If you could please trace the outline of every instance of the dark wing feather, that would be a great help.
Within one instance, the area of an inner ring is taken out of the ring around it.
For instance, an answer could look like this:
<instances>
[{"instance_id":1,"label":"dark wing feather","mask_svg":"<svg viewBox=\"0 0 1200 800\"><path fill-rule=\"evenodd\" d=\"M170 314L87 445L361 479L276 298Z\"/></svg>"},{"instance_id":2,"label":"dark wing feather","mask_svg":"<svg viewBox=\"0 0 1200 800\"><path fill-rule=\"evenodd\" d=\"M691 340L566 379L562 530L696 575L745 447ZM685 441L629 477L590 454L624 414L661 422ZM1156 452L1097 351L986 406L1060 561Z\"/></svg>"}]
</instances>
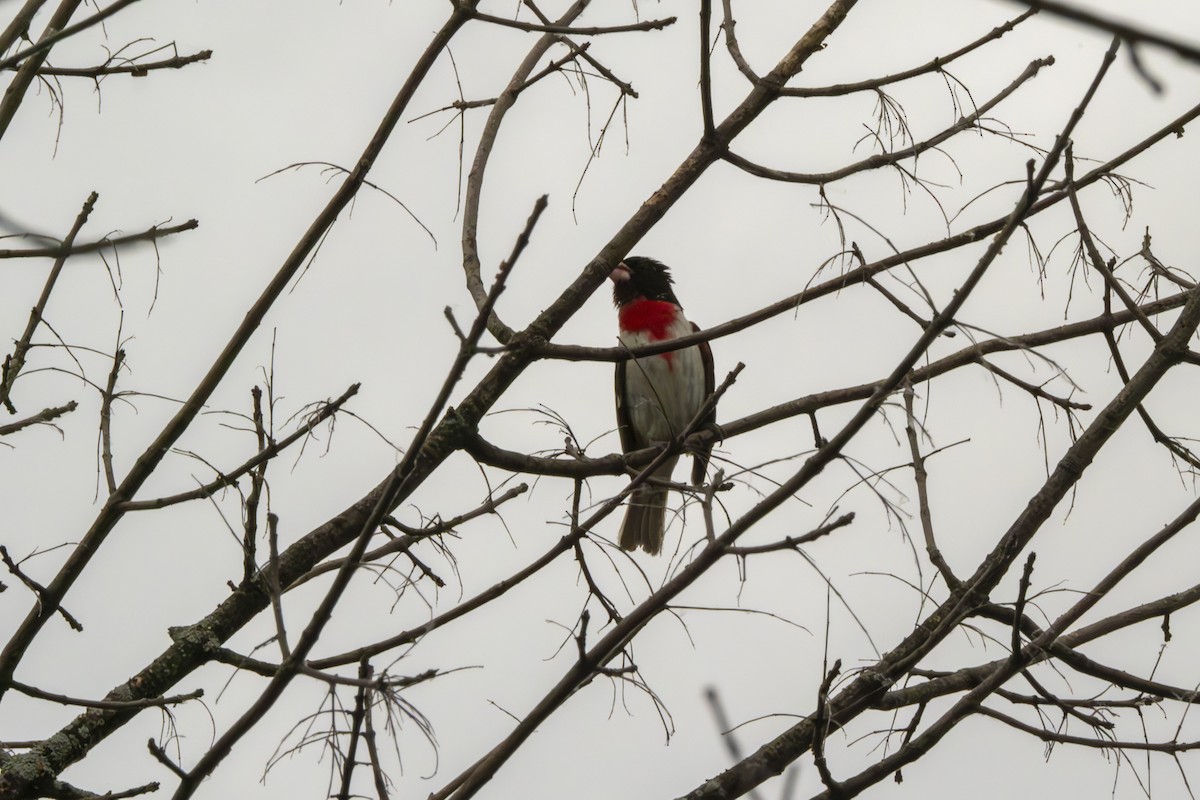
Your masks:
<instances>
[{"instance_id":1,"label":"dark wing feather","mask_svg":"<svg viewBox=\"0 0 1200 800\"><path fill-rule=\"evenodd\" d=\"M639 449L629 415L629 403L626 394L626 372L629 360L617 362L615 373L615 389L616 417L623 454Z\"/></svg>"},{"instance_id":2,"label":"dark wing feather","mask_svg":"<svg viewBox=\"0 0 1200 800\"><path fill-rule=\"evenodd\" d=\"M699 348L704 369L704 396L706 402L715 390L715 370L712 352L708 342L703 342L696 346ZM695 453L692 474L692 485L700 485L704 480L711 451L711 444L702 451ZM714 407L702 422L701 426L708 426L715 425L716 416ZM692 323L693 332L699 332L700 328L696 324Z\"/></svg>"}]
</instances>

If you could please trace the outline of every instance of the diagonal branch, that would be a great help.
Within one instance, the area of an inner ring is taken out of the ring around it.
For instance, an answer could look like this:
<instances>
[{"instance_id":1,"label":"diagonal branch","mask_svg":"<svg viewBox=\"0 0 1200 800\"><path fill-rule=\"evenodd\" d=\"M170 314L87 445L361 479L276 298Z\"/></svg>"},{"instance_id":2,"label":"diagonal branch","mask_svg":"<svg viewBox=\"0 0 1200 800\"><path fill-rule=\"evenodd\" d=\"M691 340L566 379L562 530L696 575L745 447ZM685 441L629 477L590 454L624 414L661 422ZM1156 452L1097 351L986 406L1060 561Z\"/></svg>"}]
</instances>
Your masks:
<instances>
[{"instance_id":1,"label":"diagonal branch","mask_svg":"<svg viewBox=\"0 0 1200 800\"><path fill-rule=\"evenodd\" d=\"M932 519L928 490L928 476L923 455L920 450L917 431L918 425L914 411L914 400L915 394L911 380L904 385L903 395L906 423L905 430L918 497L919 516L925 541L926 551L931 563L937 568L948 588L954 589L961 585L960 579L956 576L937 544Z\"/></svg>"},{"instance_id":2,"label":"diagonal branch","mask_svg":"<svg viewBox=\"0 0 1200 800\"><path fill-rule=\"evenodd\" d=\"M468 20L471 12L457 7L433 37L389 107L355 167L311 225L234 332L228 343L190 396L130 470L115 493L111 494L98 516L50 584L41 603L30 611L0 654L0 692L36 636L123 515L119 505L132 498L202 408L268 312L341 211L352 201L423 79L450 40ZM41 760L39 769L20 771L7 770L0 778L0 796L14 784L35 780L48 773L55 774L87 750L87 740L79 740L73 748L60 748L52 759L25 753ZM92 721L91 735L100 733Z\"/></svg>"},{"instance_id":3,"label":"diagonal branch","mask_svg":"<svg viewBox=\"0 0 1200 800\"><path fill-rule=\"evenodd\" d=\"M473 19L505 27L509 27L529 32L549 33L559 35L580 35L587 36L642 31L660 30L675 23L677 18L671 17L623 25L575 27L565 23L549 24L523 22L482 13L473 13Z\"/></svg>"},{"instance_id":4,"label":"diagonal branch","mask_svg":"<svg viewBox=\"0 0 1200 800\"><path fill-rule=\"evenodd\" d=\"M889 376L840 431L806 461L799 471L735 522L692 561L620 622L573 665L557 684L522 720L514 731L491 752L434 796L434 800L465 800L473 795L512 754L527 737L600 668L616 657L641 629L677 596L717 562L745 531L789 499L824 469L875 414L933 342L949 325L1030 209L1065 143L1065 133L1036 177L1031 179L1026 192L1010 216L1003 230L992 240L986 252L947 305L935 318ZM739 788L741 794L758 782ZM838 7L834 4L827 15Z\"/></svg>"},{"instance_id":5,"label":"diagonal branch","mask_svg":"<svg viewBox=\"0 0 1200 800\"><path fill-rule=\"evenodd\" d=\"M1200 46L1190 44L1166 35L1158 33L1055 0L1010 0L1027 6L1036 11L1042 11L1096 29L1109 32L1121 40L1126 41L1133 45L1145 43L1166 49L1189 61L1200 64Z\"/></svg>"},{"instance_id":6,"label":"diagonal branch","mask_svg":"<svg viewBox=\"0 0 1200 800\"><path fill-rule=\"evenodd\" d=\"M1200 322L1200 289L1189 294L1188 302L1171 333L1152 354L1137 375L1082 434L977 570L896 647L863 671L829 701L829 726L839 728L872 706L892 684L957 627L958 623L991 591L1093 459L1136 405L1180 358L1180 352ZM1053 168L1112 62L1113 45L1080 103L1071 114L1036 176L1031 174L1023 196L964 285L931 324L920 341L847 426L811 458L810 463L836 445L839 449L846 442L849 427L865 424L864 411L873 412L900 383L936 335L949 324L982 274L1032 209ZM756 753L686 795L687 800L707 800L738 796L776 775L812 747L815 733L815 720L811 716L761 747ZM926 741L927 731L900 750L907 760L892 755L881 761L891 767L884 773L869 770L841 783L840 790L850 797L907 763ZM790 493L800 487L794 478L780 487Z\"/></svg>"},{"instance_id":7,"label":"diagonal branch","mask_svg":"<svg viewBox=\"0 0 1200 800\"><path fill-rule=\"evenodd\" d=\"M177 225L160 227L156 225L138 233L114 237L105 237L99 240L76 245L62 245L51 247L15 249L0 249L0 259L31 258L55 258L65 255L75 255L94 252L138 242L154 242L158 239L177 233L196 229L199 224L197 220L193 219Z\"/></svg>"},{"instance_id":8,"label":"diagonal branch","mask_svg":"<svg viewBox=\"0 0 1200 800\"><path fill-rule=\"evenodd\" d=\"M998 232L1005 224L1006 218L1002 217L973 227L949 237L888 256L870 264L849 270L840 276L812 286L739 318L663 343L636 348L597 348L539 342L535 345L539 354L569 360L591 360L614 361L643 357L683 348L745 330L766 319L793 312L798 306L821 297L833 296L884 271L979 241ZM1081 189L1112 175L1114 171L1167 137L1178 136L1185 126L1200 117L1199 103L1153 133L1071 183L1055 182L1029 212L1031 217L1069 198L1068 188Z\"/></svg>"},{"instance_id":9,"label":"diagonal branch","mask_svg":"<svg viewBox=\"0 0 1200 800\"><path fill-rule=\"evenodd\" d=\"M93 15L69 27L63 27L80 4L80 0L64 0L55 17L47 26L46 33L36 44L0 61L0 70L6 70L25 60L27 64L39 64L43 62L48 51L59 42L104 21L104 20L138 0L116 0ZM2 136L8 120L3 120L0 126L0 136Z\"/></svg>"},{"instance_id":10,"label":"diagonal branch","mask_svg":"<svg viewBox=\"0 0 1200 800\"><path fill-rule=\"evenodd\" d=\"M861 91L869 91L926 74L942 72L947 65L995 40L999 39L1036 13L1036 10L1030 10L997 27L978 39L946 55L936 57L926 64L876 79L821 87L783 87L779 91L781 97L818 97L839 96ZM736 21L733 16L731 0L722 0L723 10L722 30L725 36L727 48L734 63L747 79L756 84L762 82L762 78L755 73L742 52L735 34Z\"/></svg>"},{"instance_id":11,"label":"diagonal branch","mask_svg":"<svg viewBox=\"0 0 1200 800\"><path fill-rule=\"evenodd\" d=\"M63 30L80 4L81 0L63 0L48 21L38 44L6 59L0 59L0 70L16 65L29 56L34 56L23 63L0 98L0 140L4 137L10 124L48 54L48 50L58 40L62 38ZM19 36L26 33L39 4L30 2L22 10L4 34L7 45L11 46ZM23 25L17 30L16 25ZM133 0L125 0L126 4Z\"/></svg>"},{"instance_id":12,"label":"diagonal branch","mask_svg":"<svg viewBox=\"0 0 1200 800\"><path fill-rule=\"evenodd\" d=\"M496 97L484 126L468 176L465 198L461 238L464 271L468 289L478 309L486 301L487 289L482 280L478 241L478 222L484 178L489 160L493 152L501 124L521 93L531 82L530 75L542 57L559 40L556 34L548 34L540 37L514 72L506 88ZM513 330L494 314L487 322L489 331L500 343L508 343L514 334ZM589 0L576 0L560 17L557 25L549 27L562 27L575 20L586 8Z\"/></svg>"},{"instance_id":13,"label":"diagonal branch","mask_svg":"<svg viewBox=\"0 0 1200 800\"><path fill-rule=\"evenodd\" d=\"M1200 513L1200 500L1196 500L1179 518L1136 548L1092 589L1052 623L1040 636L1005 660L982 681L972 689L925 731L899 750L842 784L849 791L845 796L852 797L886 777L900 767L920 757L936 744L957 724L979 709L983 701L1060 638L1066 629L1092 608L1125 577L1160 547L1193 522ZM1152 388L1171 366L1179 362L1182 350L1200 325L1200 290L1195 290L1186 310L1165 340L1166 346L1158 348L1138 374L1146 388ZM1118 405L1123 405L1123 416L1128 417L1132 410L1121 392L1107 411ZM1056 474L1061 472L1071 453L1056 468ZM1094 424L1083 436L1096 434ZM1098 435L1106 438L1112 433L1101 431ZM986 561L980 572L991 566ZM830 800L830 795L822 795L823 800ZM993 562L996 551L987 560Z\"/></svg>"},{"instance_id":14,"label":"diagonal branch","mask_svg":"<svg viewBox=\"0 0 1200 800\"><path fill-rule=\"evenodd\" d=\"M24 331L17 343L12 354L4 359L3 376L0 380L0 405L4 405L12 413L17 413L10 399L12 388L23 367L34 334L44 315L46 306L66 261L75 238L93 210L98 197L97 192L92 192L86 200L72 227L64 240L64 245L52 266L37 302L32 309Z\"/></svg>"},{"instance_id":15,"label":"diagonal branch","mask_svg":"<svg viewBox=\"0 0 1200 800\"><path fill-rule=\"evenodd\" d=\"M725 160L744 171L761 178L785 182L819 185L829 184L860 172L896 164L935 148L959 133L973 128L994 108L1029 80L1036 76L1042 68L1054 64L1053 55L1031 62L1017 78L996 95L967 116L961 118L953 125L925 140L895 151L875 154L858 162L824 173L797 173L765 167L729 151L722 154Z\"/></svg>"},{"instance_id":16,"label":"diagonal branch","mask_svg":"<svg viewBox=\"0 0 1200 800\"><path fill-rule=\"evenodd\" d=\"M476 354L476 345L486 329L487 320L536 223L548 202L543 195L538 201L508 260L502 263L487 300L481 309L466 339L460 343L459 351L437 396L399 464L388 479L374 506L355 534L351 550L295 645L259 697L216 741L181 781L172 800L185 800L193 795L200 785L232 751L235 744L242 739L273 706L300 670L322 633L363 558L372 535L403 489L415 462L448 402L452 390L462 378L468 363ZM272 577L281 585L276 559Z\"/></svg>"},{"instance_id":17,"label":"diagonal branch","mask_svg":"<svg viewBox=\"0 0 1200 800\"><path fill-rule=\"evenodd\" d=\"M135 77L147 76L151 71L170 69L179 69L190 64L211 59L212 50L204 50L185 56L175 56L154 61L137 62L115 65L105 64L92 67L71 68L57 67L42 67L37 71L37 75L61 77L80 77L94 79L116 74L129 74Z\"/></svg>"},{"instance_id":18,"label":"diagonal branch","mask_svg":"<svg viewBox=\"0 0 1200 800\"><path fill-rule=\"evenodd\" d=\"M7 52L20 38L28 36L29 25L46 0L26 0L22 7L13 17L0 36L0 53Z\"/></svg>"},{"instance_id":19,"label":"diagonal branch","mask_svg":"<svg viewBox=\"0 0 1200 800\"><path fill-rule=\"evenodd\" d=\"M156 509L196 499L208 498L223 488L234 485L242 476L275 457L297 441L311 434L315 428L327 419L335 415L350 398L357 394L361 384L354 383L336 400L324 403L319 410L311 414L297 430L280 440L274 440L241 465L226 473L220 473L217 479L193 490L159 498L127 501L120 506L120 511L134 511Z\"/></svg>"}]
</instances>

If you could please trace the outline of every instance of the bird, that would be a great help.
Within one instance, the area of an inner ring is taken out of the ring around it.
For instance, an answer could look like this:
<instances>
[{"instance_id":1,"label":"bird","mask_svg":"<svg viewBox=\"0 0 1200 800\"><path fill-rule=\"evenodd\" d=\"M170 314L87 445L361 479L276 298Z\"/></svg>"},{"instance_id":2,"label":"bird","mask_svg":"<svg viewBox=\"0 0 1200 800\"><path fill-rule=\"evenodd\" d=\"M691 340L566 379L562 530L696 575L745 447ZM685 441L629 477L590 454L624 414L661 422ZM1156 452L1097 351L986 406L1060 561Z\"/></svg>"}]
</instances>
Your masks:
<instances>
[{"instance_id":1,"label":"bird","mask_svg":"<svg viewBox=\"0 0 1200 800\"><path fill-rule=\"evenodd\" d=\"M683 349L619 362L615 371L616 416L622 451L627 453L672 441L684 431L715 389L712 351L706 341ZM701 329L687 319L673 289L673 279L667 266L652 258L631 256L620 262L610 273L619 327L619 341L623 347L632 349L685 336ZM673 455L654 471L652 478L631 491L618 539L619 547L631 551L641 548L651 555L660 554L664 539L667 489L654 481L669 481L680 456ZM703 483L712 445L694 454L692 484ZM715 422L715 407L700 424L709 426Z\"/></svg>"}]
</instances>

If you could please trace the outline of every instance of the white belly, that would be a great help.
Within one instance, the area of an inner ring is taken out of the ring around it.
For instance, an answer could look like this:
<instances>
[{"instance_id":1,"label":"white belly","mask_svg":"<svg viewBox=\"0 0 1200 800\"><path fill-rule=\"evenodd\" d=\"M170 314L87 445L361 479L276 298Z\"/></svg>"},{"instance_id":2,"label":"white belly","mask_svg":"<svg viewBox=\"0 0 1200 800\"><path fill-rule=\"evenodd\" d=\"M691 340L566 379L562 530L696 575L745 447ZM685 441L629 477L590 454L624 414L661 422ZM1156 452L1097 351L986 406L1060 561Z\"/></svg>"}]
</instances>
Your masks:
<instances>
[{"instance_id":1,"label":"white belly","mask_svg":"<svg viewBox=\"0 0 1200 800\"><path fill-rule=\"evenodd\" d=\"M626 367L626 398L629 404L629 419L641 446L668 441L682 432L696 415L705 398L704 366L699 348L694 346L682 350L633 360ZM633 348L653 343L645 333L622 333L619 338L624 345ZM668 331L667 340L692 333L691 323L682 320Z\"/></svg>"}]
</instances>

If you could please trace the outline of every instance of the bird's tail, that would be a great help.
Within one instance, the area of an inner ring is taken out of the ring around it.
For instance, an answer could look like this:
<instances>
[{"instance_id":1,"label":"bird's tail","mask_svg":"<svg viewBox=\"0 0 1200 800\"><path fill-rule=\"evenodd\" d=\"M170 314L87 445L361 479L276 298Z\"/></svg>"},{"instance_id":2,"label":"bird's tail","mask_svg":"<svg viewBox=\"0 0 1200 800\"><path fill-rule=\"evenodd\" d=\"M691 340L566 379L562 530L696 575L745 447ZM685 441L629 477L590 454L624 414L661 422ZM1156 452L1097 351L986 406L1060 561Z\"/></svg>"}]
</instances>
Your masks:
<instances>
[{"instance_id":1,"label":"bird's tail","mask_svg":"<svg viewBox=\"0 0 1200 800\"><path fill-rule=\"evenodd\" d=\"M628 497L626 514L620 530L618 542L620 547L630 551L640 548L652 556L661 553L665 532L665 517L668 489L646 483L635 489ZM655 472L654 477L663 480L669 480L677 459L673 459L668 463L663 465Z\"/></svg>"}]
</instances>

